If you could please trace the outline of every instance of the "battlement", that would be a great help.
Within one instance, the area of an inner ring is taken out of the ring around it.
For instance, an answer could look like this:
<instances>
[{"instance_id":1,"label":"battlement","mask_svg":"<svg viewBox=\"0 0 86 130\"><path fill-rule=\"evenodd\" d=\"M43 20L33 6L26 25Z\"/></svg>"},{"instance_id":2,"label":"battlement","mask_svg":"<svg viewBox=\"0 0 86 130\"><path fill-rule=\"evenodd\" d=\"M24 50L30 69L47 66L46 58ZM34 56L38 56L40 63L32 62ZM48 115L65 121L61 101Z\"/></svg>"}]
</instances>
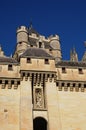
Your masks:
<instances>
[{"instance_id":1,"label":"battlement","mask_svg":"<svg viewBox=\"0 0 86 130\"><path fill-rule=\"evenodd\" d=\"M28 33L28 28L25 26L21 26L17 28L17 33L19 32L23 32L21 31L26 32Z\"/></svg>"},{"instance_id":2,"label":"battlement","mask_svg":"<svg viewBox=\"0 0 86 130\"><path fill-rule=\"evenodd\" d=\"M48 37L50 41L53 40L58 40L59 42L59 36L55 34L56 35L52 35Z\"/></svg>"}]
</instances>

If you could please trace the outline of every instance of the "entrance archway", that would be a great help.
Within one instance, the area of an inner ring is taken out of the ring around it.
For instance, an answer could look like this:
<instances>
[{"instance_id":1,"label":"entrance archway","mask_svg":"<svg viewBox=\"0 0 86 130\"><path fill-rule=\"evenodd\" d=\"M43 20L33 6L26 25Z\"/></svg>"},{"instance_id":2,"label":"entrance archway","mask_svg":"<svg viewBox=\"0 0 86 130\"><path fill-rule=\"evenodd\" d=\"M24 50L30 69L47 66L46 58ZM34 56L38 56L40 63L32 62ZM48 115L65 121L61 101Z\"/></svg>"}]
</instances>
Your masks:
<instances>
[{"instance_id":1,"label":"entrance archway","mask_svg":"<svg viewBox=\"0 0 86 130\"><path fill-rule=\"evenodd\" d=\"M40 117L38 117L34 119L33 122L33 127L34 129L32 130L47 130L47 122L44 118Z\"/></svg>"}]
</instances>

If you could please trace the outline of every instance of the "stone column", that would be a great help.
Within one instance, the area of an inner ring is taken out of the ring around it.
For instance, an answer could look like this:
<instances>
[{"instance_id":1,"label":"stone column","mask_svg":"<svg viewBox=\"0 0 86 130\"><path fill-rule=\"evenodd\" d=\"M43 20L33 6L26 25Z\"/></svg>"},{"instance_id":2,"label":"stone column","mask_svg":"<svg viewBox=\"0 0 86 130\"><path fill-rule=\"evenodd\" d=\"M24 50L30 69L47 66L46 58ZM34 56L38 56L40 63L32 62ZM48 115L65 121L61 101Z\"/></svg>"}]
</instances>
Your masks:
<instances>
[{"instance_id":1,"label":"stone column","mask_svg":"<svg viewBox=\"0 0 86 130\"><path fill-rule=\"evenodd\" d=\"M21 95L20 102L20 130L33 130L33 126L32 111L32 90L31 86L32 88L31 81L30 82L29 78L24 77L22 81L21 82L21 90L20 97Z\"/></svg>"},{"instance_id":2,"label":"stone column","mask_svg":"<svg viewBox=\"0 0 86 130\"><path fill-rule=\"evenodd\" d=\"M46 96L47 100L46 98L47 105L48 115L48 128L49 126L48 130L60 130L59 117L59 109L58 106L59 108L58 101L58 94L57 96L58 92L57 94L56 83L55 84L54 79L50 82L49 78L48 81L46 83Z\"/></svg>"}]
</instances>

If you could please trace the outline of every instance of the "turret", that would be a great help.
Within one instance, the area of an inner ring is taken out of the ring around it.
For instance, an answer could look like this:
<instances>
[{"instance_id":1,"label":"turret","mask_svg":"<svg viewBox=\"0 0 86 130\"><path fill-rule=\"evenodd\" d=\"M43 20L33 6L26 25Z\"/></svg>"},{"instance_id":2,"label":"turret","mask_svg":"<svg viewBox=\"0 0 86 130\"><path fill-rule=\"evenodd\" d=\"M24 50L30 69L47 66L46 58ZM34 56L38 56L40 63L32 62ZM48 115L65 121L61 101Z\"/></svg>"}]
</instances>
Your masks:
<instances>
[{"instance_id":1,"label":"turret","mask_svg":"<svg viewBox=\"0 0 86 130\"><path fill-rule=\"evenodd\" d=\"M86 50L83 56L81 61L84 62L86 62Z\"/></svg>"},{"instance_id":2,"label":"turret","mask_svg":"<svg viewBox=\"0 0 86 130\"><path fill-rule=\"evenodd\" d=\"M78 60L78 56L74 47L73 50L70 51L70 61L77 62Z\"/></svg>"},{"instance_id":3,"label":"turret","mask_svg":"<svg viewBox=\"0 0 86 130\"><path fill-rule=\"evenodd\" d=\"M0 44L0 57L4 57L5 55L4 54L4 50L3 52L2 48Z\"/></svg>"},{"instance_id":4,"label":"turret","mask_svg":"<svg viewBox=\"0 0 86 130\"><path fill-rule=\"evenodd\" d=\"M27 49L28 45L28 28L24 27L26 26L22 26L18 28L16 33L17 35L17 43L16 52L18 56L20 55Z\"/></svg>"},{"instance_id":5,"label":"turret","mask_svg":"<svg viewBox=\"0 0 86 130\"><path fill-rule=\"evenodd\" d=\"M53 55L55 58L56 62L61 60L62 58L61 49L60 44L60 40L58 35L53 36L49 37L50 41L50 45L52 49L53 53Z\"/></svg>"}]
</instances>

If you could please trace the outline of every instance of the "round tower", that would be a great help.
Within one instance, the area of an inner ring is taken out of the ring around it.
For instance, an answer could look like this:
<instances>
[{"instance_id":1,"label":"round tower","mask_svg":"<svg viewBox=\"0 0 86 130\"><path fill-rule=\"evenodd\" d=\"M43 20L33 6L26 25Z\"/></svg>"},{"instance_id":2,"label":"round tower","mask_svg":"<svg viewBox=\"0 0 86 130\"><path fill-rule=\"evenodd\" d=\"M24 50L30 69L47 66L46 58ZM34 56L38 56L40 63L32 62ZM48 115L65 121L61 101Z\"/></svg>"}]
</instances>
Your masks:
<instances>
[{"instance_id":1,"label":"round tower","mask_svg":"<svg viewBox=\"0 0 86 130\"><path fill-rule=\"evenodd\" d=\"M56 62L61 60L62 58L62 56L60 44L60 40L58 35L53 36L49 37L50 41L50 45L52 49L52 55L55 57L56 61Z\"/></svg>"},{"instance_id":2,"label":"round tower","mask_svg":"<svg viewBox=\"0 0 86 130\"><path fill-rule=\"evenodd\" d=\"M28 28L24 27L26 26L21 26L19 27L18 28L16 33L17 35L17 45L16 52L19 56L20 55L27 49L28 45Z\"/></svg>"}]
</instances>

